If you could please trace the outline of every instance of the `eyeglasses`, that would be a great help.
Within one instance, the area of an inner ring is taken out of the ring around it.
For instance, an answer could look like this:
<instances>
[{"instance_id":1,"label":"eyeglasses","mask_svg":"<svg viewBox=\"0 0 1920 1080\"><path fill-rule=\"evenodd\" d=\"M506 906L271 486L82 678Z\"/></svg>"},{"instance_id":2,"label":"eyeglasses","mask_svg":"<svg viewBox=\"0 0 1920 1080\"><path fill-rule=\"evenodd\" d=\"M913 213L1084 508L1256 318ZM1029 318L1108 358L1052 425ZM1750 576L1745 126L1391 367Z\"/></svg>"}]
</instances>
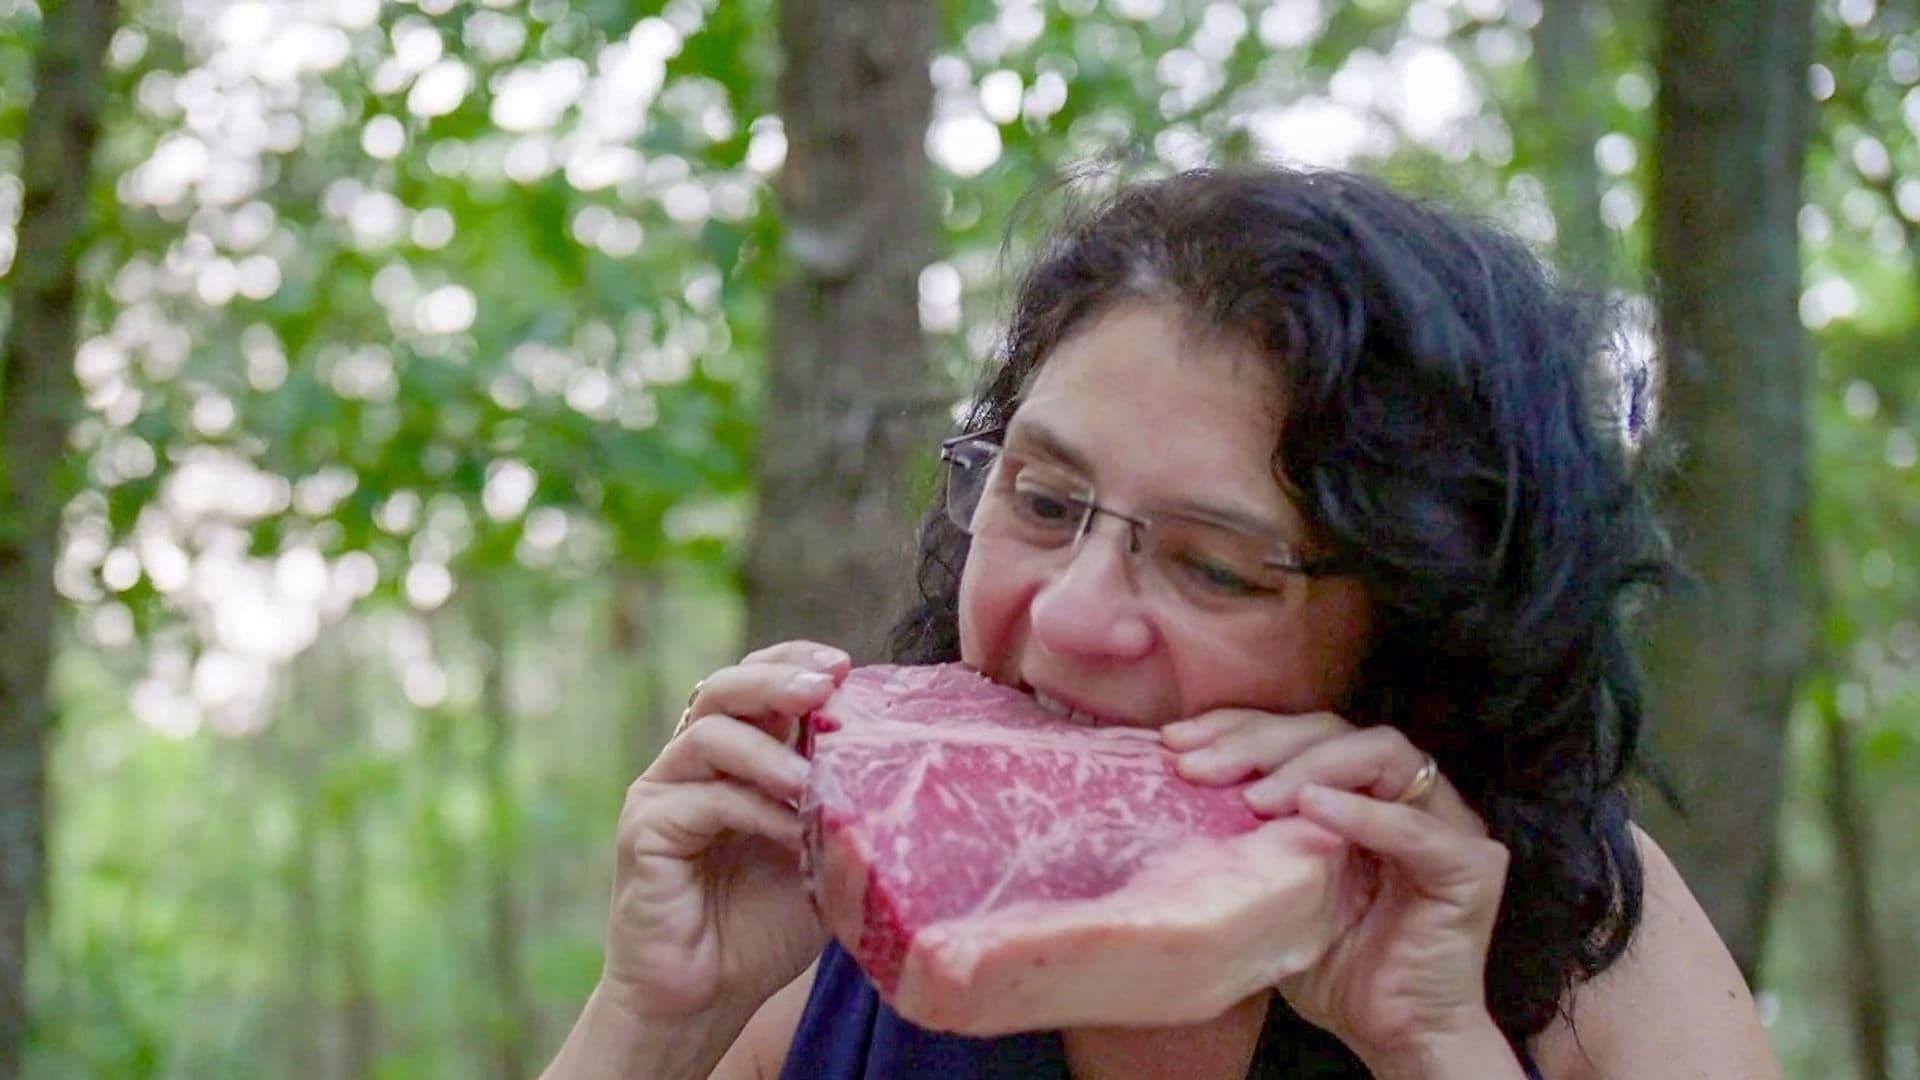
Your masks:
<instances>
[{"instance_id":1,"label":"eyeglasses","mask_svg":"<svg viewBox=\"0 0 1920 1080\"><path fill-rule=\"evenodd\" d=\"M1182 597L1204 607L1281 595L1292 577L1330 576L1350 572L1346 562L1332 559L1307 560L1278 536L1188 513L1167 510L1126 513L1098 504L1092 483L1062 467L1030 459L999 446L1000 431L959 435L940 444L940 455L947 468L946 511L950 520L968 535L1005 538L1039 550L1077 545L1100 515L1113 517L1129 527L1129 549Z\"/></svg>"}]
</instances>

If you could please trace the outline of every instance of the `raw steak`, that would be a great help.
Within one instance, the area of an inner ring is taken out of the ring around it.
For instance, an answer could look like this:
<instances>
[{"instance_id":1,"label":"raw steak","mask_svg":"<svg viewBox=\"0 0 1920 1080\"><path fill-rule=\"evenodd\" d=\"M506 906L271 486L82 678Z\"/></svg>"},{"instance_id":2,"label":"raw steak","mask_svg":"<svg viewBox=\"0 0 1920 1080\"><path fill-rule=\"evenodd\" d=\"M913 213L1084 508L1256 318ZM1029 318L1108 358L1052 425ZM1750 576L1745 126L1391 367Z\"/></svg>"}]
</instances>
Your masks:
<instances>
[{"instance_id":1,"label":"raw steak","mask_svg":"<svg viewBox=\"0 0 1920 1080\"><path fill-rule=\"evenodd\" d=\"M1263 821L1246 807L1239 787L1202 787L1182 780L1154 731L1074 725L1046 713L1027 695L951 665L858 668L806 725L815 768L802 807L815 900L826 923L898 1013L923 1027L981 1036L1082 1025L1154 1025L1200 1021L1313 962L1351 920L1340 901L1354 864L1344 843L1300 818Z\"/></svg>"}]
</instances>

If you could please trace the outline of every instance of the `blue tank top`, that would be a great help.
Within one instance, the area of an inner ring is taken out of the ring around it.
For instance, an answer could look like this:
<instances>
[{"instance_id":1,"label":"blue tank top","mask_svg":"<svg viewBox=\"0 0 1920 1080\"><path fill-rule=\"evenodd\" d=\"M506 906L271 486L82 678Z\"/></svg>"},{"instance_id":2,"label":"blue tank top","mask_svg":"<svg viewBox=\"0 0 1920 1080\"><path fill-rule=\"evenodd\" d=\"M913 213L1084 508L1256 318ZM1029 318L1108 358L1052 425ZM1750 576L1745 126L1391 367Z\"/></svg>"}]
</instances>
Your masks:
<instances>
[{"instance_id":1,"label":"blue tank top","mask_svg":"<svg viewBox=\"0 0 1920 1080\"><path fill-rule=\"evenodd\" d=\"M781 1073L781 1080L897 1080L902 1077L970 1078L974 1080L1066 1080L1068 1075L1063 1044L1056 1032L1036 1032L997 1038L975 1038L930 1031L907 1022L886 1005L850 956L837 942L831 942L821 957L813 986ZM1276 994L1274 1011L1263 1030L1250 1077L1275 1080L1354 1075L1355 1058L1334 1037L1297 1019ZM1543 1080L1532 1060L1522 1051L1520 1060L1530 1080Z\"/></svg>"}]
</instances>

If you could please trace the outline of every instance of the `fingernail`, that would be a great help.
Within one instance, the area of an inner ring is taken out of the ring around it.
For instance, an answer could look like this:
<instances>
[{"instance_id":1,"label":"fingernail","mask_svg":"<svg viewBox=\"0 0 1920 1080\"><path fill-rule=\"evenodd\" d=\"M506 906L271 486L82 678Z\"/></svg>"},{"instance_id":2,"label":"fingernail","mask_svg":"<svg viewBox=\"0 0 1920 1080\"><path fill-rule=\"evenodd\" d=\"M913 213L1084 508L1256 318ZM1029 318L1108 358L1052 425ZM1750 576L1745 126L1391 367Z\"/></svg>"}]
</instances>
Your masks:
<instances>
[{"instance_id":1,"label":"fingernail","mask_svg":"<svg viewBox=\"0 0 1920 1080\"><path fill-rule=\"evenodd\" d=\"M1279 817L1290 809L1284 789L1265 784L1254 784L1245 789L1245 798L1250 807L1261 812Z\"/></svg>"},{"instance_id":2,"label":"fingernail","mask_svg":"<svg viewBox=\"0 0 1920 1080\"><path fill-rule=\"evenodd\" d=\"M791 828L781 831L776 839L797 856L805 858L805 836L803 827L796 823Z\"/></svg>"},{"instance_id":3,"label":"fingernail","mask_svg":"<svg viewBox=\"0 0 1920 1080\"><path fill-rule=\"evenodd\" d=\"M795 787L804 787L810 776L811 764L803 758L789 758L783 766L783 772Z\"/></svg>"},{"instance_id":4,"label":"fingernail","mask_svg":"<svg viewBox=\"0 0 1920 1080\"><path fill-rule=\"evenodd\" d=\"M1319 785L1310 784L1301 788L1297 795L1297 801L1301 807L1310 809L1321 816L1336 817L1343 813L1345 808L1339 794L1333 790Z\"/></svg>"},{"instance_id":5,"label":"fingernail","mask_svg":"<svg viewBox=\"0 0 1920 1080\"><path fill-rule=\"evenodd\" d=\"M1181 769L1188 772L1202 771L1219 763L1219 754L1211 748L1203 748L1179 754L1178 761Z\"/></svg>"},{"instance_id":6,"label":"fingernail","mask_svg":"<svg viewBox=\"0 0 1920 1080\"><path fill-rule=\"evenodd\" d=\"M811 655L815 663L823 667L834 668L844 664L850 664L850 657L845 653L838 650L822 648L814 651Z\"/></svg>"},{"instance_id":7,"label":"fingernail","mask_svg":"<svg viewBox=\"0 0 1920 1080\"><path fill-rule=\"evenodd\" d=\"M806 693L815 693L832 688L833 682L831 676L816 672L805 672L794 676L790 682L790 687L796 691Z\"/></svg>"}]
</instances>

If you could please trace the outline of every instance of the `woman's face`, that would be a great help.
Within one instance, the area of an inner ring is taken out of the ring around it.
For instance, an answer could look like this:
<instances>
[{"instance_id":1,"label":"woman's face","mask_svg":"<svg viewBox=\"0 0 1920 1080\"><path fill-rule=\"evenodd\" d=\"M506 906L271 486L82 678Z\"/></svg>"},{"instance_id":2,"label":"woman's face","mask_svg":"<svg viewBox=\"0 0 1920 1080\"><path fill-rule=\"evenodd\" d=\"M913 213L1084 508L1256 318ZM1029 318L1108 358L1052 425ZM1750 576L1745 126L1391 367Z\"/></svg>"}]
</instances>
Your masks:
<instances>
[{"instance_id":1,"label":"woman's face","mask_svg":"<svg viewBox=\"0 0 1920 1080\"><path fill-rule=\"evenodd\" d=\"M1279 592L1195 603L1167 587L1159 566L1130 551L1128 526L1110 515L1098 515L1079 544L1045 549L977 529L962 575L959 614L962 659L987 675L1103 722L1151 728L1226 705L1291 714L1333 708L1346 698L1368 639L1370 609L1362 586L1351 578L1287 576ZM1262 524L1298 550L1308 538L1304 520L1284 494L1270 467L1278 436L1274 381L1247 347L1195 332L1166 306L1138 302L1113 307L1061 341L1033 378L1004 438L1008 451L1090 483L1100 505L1132 516L1167 508Z\"/></svg>"}]
</instances>

